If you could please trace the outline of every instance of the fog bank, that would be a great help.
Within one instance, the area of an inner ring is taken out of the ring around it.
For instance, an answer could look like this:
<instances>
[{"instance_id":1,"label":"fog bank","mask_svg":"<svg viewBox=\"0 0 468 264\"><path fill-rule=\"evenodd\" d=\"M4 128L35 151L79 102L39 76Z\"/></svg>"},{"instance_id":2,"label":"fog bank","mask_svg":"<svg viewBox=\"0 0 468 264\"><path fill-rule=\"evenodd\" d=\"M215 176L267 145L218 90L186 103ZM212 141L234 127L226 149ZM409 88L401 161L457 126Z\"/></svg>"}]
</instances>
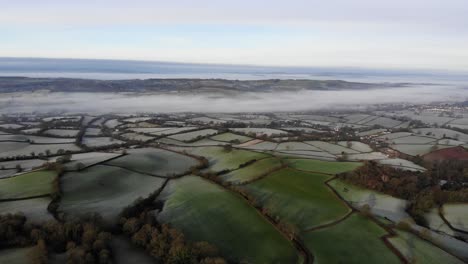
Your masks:
<instances>
[{"instance_id":1,"label":"fog bank","mask_svg":"<svg viewBox=\"0 0 468 264\"><path fill-rule=\"evenodd\" d=\"M299 111L329 109L343 109L369 106L375 104L400 103L427 103L439 101L462 101L468 99L468 89L450 86L419 86L415 87L362 90L330 91L310 91L279 93L245 93L233 96L206 94L140 94L118 93L28 93L0 94L0 113L39 112L45 113L54 111L100 113L126 113L149 112L159 113L182 112L260 112L283 111Z\"/></svg>"}]
</instances>

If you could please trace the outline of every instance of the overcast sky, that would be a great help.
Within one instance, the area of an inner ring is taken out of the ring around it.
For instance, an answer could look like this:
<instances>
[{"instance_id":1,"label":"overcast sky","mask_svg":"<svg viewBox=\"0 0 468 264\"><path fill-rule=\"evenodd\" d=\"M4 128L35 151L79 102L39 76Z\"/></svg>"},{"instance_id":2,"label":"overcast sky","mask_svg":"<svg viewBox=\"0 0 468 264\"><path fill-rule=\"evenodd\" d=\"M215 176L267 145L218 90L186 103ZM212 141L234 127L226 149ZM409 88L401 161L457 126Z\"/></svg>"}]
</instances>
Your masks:
<instances>
[{"instance_id":1,"label":"overcast sky","mask_svg":"<svg viewBox=\"0 0 468 264\"><path fill-rule=\"evenodd\" d=\"M78 1L56 0L0 0L0 57L102 58L111 59L128 59L212 63L294 66L328 66L435 69L468 71L468 0L290 0L286 1L248 0L225 1L221 0L173 0L169 1L153 0L82 0Z\"/></svg>"}]
</instances>

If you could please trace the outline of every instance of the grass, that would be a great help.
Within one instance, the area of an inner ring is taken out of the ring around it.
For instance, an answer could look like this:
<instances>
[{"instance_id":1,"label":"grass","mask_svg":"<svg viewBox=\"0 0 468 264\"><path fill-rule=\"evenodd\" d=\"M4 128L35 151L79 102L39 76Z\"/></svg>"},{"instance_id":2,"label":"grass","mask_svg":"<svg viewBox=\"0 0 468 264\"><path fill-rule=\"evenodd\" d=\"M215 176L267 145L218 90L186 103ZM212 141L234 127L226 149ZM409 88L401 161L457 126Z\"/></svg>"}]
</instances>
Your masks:
<instances>
[{"instance_id":1,"label":"grass","mask_svg":"<svg viewBox=\"0 0 468 264\"><path fill-rule=\"evenodd\" d=\"M321 150L311 145L303 143L304 142L284 142L279 144L275 150L276 151L295 151L300 150L317 151L321 151Z\"/></svg>"},{"instance_id":2,"label":"grass","mask_svg":"<svg viewBox=\"0 0 468 264\"><path fill-rule=\"evenodd\" d=\"M405 200L364 188L348 183L339 179L335 179L329 183L343 198L355 207L359 209L365 205L369 205L371 212L375 215L387 218L394 222L411 219L405 210L407 203Z\"/></svg>"},{"instance_id":3,"label":"grass","mask_svg":"<svg viewBox=\"0 0 468 264\"><path fill-rule=\"evenodd\" d=\"M251 151L234 149L227 151L222 147L205 147L201 148L195 148L191 150L191 153L198 156L202 156L208 159L210 167L209 169L213 171L217 171L237 169L241 165L249 161L256 159L261 159L269 156L268 155Z\"/></svg>"},{"instance_id":4,"label":"grass","mask_svg":"<svg viewBox=\"0 0 468 264\"><path fill-rule=\"evenodd\" d=\"M221 134L211 137L211 139L219 141L227 142L231 142L232 141L237 140L241 143L247 142L248 141L253 139L251 138L246 136L234 134L229 132L227 132L222 134Z\"/></svg>"},{"instance_id":5,"label":"grass","mask_svg":"<svg viewBox=\"0 0 468 264\"><path fill-rule=\"evenodd\" d=\"M296 169L307 171L324 173L329 174L338 174L343 172L350 171L354 170L362 165L362 163L356 162L332 162L316 160L308 159L285 159L286 163L290 166Z\"/></svg>"},{"instance_id":6,"label":"grass","mask_svg":"<svg viewBox=\"0 0 468 264\"><path fill-rule=\"evenodd\" d=\"M90 147L98 147L111 145L116 144L120 144L124 143L123 141L119 140L109 137L88 137L84 136L82 140L82 144L87 146Z\"/></svg>"},{"instance_id":7,"label":"grass","mask_svg":"<svg viewBox=\"0 0 468 264\"><path fill-rule=\"evenodd\" d=\"M444 216L450 224L454 227L458 229L463 230L468 232L468 204L464 203L466 204L446 204L443 206L443 210Z\"/></svg>"},{"instance_id":8,"label":"grass","mask_svg":"<svg viewBox=\"0 0 468 264\"><path fill-rule=\"evenodd\" d=\"M163 176L169 176L182 174L188 171L193 166L198 165L198 161L190 157L166 150L154 148L144 148L129 150L127 155L107 162L107 164L123 167L139 172L153 174Z\"/></svg>"},{"instance_id":9,"label":"grass","mask_svg":"<svg viewBox=\"0 0 468 264\"><path fill-rule=\"evenodd\" d=\"M202 129L204 130L199 130L185 133L173 135L168 137L170 138L184 142L194 140L199 137L205 137L213 135L217 133L218 133L218 131L213 129Z\"/></svg>"},{"instance_id":10,"label":"grass","mask_svg":"<svg viewBox=\"0 0 468 264\"><path fill-rule=\"evenodd\" d=\"M276 129L264 128L231 128L230 130L237 132L245 133L247 134L252 133L260 135L260 134L269 135L267 136L276 135L287 135L288 133L284 131Z\"/></svg>"},{"instance_id":11,"label":"grass","mask_svg":"<svg viewBox=\"0 0 468 264\"><path fill-rule=\"evenodd\" d=\"M50 194L53 190L53 182L57 176L54 171L49 171L44 170L40 171L36 171L8 178L0 179L0 199L14 199L30 197Z\"/></svg>"},{"instance_id":12,"label":"grass","mask_svg":"<svg viewBox=\"0 0 468 264\"><path fill-rule=\"evenodd\" d=\"M380 152L373 152L369 153L363 153L351 154L347 155L347 160L352 161L372 160L374 160L386 159L387 157L386 155Z\"/></svg>"},{"instance_id":13,"label":"grass","mask_svg":"<svg viewBox=\"0 0 468 264\"><path fill-rule=\"evenodd\" d=\"M201 178L193 176L188 176L183 178L171 181L161 196L165 203L163 210L158 216L159 221L171 224L183 232L190 241L206 241L215 245L219 248L221 254L231 261L237 263L244 261L248 263L296 263L299 259L291 243L287 240L268 222L256 211L238 196Z\"/></svg>"},{"instance_id":14,"label":"grass","mask_svg":"<svg viewBox=\"0 0 468 264\"><path fill-rule=\"evenodd\" d=\"M433 149L434 144L416 144L418 145L412 144L400 144L398 145L390 145L391 148L408 155L414 156L419 155L424 155L430 153ZM439 147L436 149L440 149L452 147L453 146L449 146L437 145Z\"/></svg>"},{"instance_id":15,"label":"grass","mask_svg":"<svg viewBox=\"0 0 468 264\"><path fill-rule=\"evenodd\" d=\"M268 176L260 180L249 184L244 187L248 193L255 197L257 201L273 215L282 221L293 225L302 230L331 222L340 218L351 210L341 201L333 193L324 183L330 176L305 172L302 172L289 169L283 169Z\"/></svg>"},{"instance_id":16,"label":"grass","mask_svg":"<svg viewBox=\"0 0 468 264\"><path fill-rule=\"evenodd\" d=\"M392 144L426 144L433 143L437 140L434 138L425 137L415 136L406 136L408 137L403 137L391 140Z\"/></svg>"},{"instance_id":17,"label":"grass","mask_svg":"<svg viewBox=\"0 0 468 264\"><path fill-rule=\"evenodd\" d=\"M361 152L371 152L373 151L371 147L370 149L370 146L364 143L357 141L341 141L337 143L342 146L347 147L349 143L351 149Z\"/></svg>"},{"instance_id":18,"label":"grass","mask_svg":"<svg viewBox=\"0 0 468 264\"><path fill-rule=\"evenodd\" d=\"M82 164L84 169L84 167L88 167L94 165L98 163L104 162L110 159L115 158L121 155L122 154L117 153L95 152L89 152L85 153L73 154L71 157L71 161L64 164L65 169L69 171L73 170L77 170L77 164Z\"/></svg>"},{"instance_id":19,"label":"grass","mask_svg":"<svg viewBox=\"0 0 468 264\"><path fill-rule=\"evenodd\" d=\"M438 207L434 208L424 214L424 217L427 223L428 228L429 228L435 231L442 232L451 236L455 236L455 231L450 228L441 217L439 214L439 208Z\"/></svg>"},{"instance_id":20,"label":"grass","mask_svg":"<svg viewBox=\"0 0 468 264\"><path fill-rule=\"evenodd\" d=\"M381 164L387 165L395 168L399 168L404 170L419 171L425 171L426 169L410 161L402 159L397 158L394 158L390 159L386 159L377 161Z\"/></svg>"},{"instance_id":21,"label":"grass","mask_svg":"<svg viewBox=\"0 0 468 264\"><path fill-rule=\"evenodd\" d=\"M3 169L5 170L0 170L0 179L3 178L9 177L12 176L17 173L17 170L15 169Z\"/></svg>"},{"instance_id":22,"label":"grass","mask_svg":"<svg viewBox=\"0 0 468 264\"><path fill-rule=\"evenodd\" d=\"M261 151L265 151L269 150L271 151L277 148L278 143L271 142L267 141L264 141L256 144L255 144L243 147L243 148L248 149Z\"/></svg>"},{"instance_id":23,"label":"grass","mask_svg":"<svg viewBox=\"0 0 468 264\"><path fill-rule=\"evenodd\" d=\"M398 258L383 242L380 237L386 234L386 231L362 215L355 213L345 220L333 226L307 233L303 235L303 239L306 245L313 253L317 263L401 263Z\"/></svg>"},{"instance_id":24,"label":"grass","mask_svg":"<svg viewBox=\"0 0 468 264\"><path fill-rule=\"evenodd\" d=\"M43 198L38 198L22 200L4 202L0 202L0 210L1 214L13 213L17 213L21 212L24 216L25 215L28 221L34 223L39 223L54 219L52 215L48 212L47 207L51 201L51 197L41 197Z\"/></svg>"},{"instance_id":25,"label":"grass","mask_svg":"<svg viewBox=\"0 0 468 264\"><path fill-rule=\"evenodd\" d=\"M19 142L0 142L0 149L3 151L0 153L0 157L12 157L20 155L23 156L30 156L32 151L37 155L41 153L45 154L48 149L51 154L56 154L58 150L63 149L61 150L68 151L66 150L73 151L79 151L80 148L73 144L31 144Z\"/></svg>"},{"instance_id":26,"label":"grass","mask_svg":"<svg viewBox=\"0 0 468 264\"><path fill-rule=\"evenodd\" d=\"M408 232L398 231L398 236L389 239L392 244L401 252L410 263L432 264L445 263L463 263L463 262L437 247L427 242Z\"/></svg>"},{"instance_id":27,"label":"grass","mask_svg":"<svg viewBox=\"0 0 468 264\"><path fill-rule=\"evenodd\" d=\"M45 131L44 134L46 134L54 136L74 137L79 133L79 130L59 129L49 129Z\"/></svg>"},{"instance_id":28,"label":"grass","mask_svg":"<svg viewBox=\"0 0 468 264\"><path fill-rule=\"evenodd\" d=\"M309 159L325 161L335 161L337 157L327 152L319 151L306 151L300 150L298 151L285 151L275 152L276 155L291 159Z\"/></svg>"},{"instance_id":29,"label":"grass","mask_svg":"<svg viewBox=\"0 0 468 264\"><path fill-rule=\"evenodd\" d=\"M272 170L279 168L281 164L280 160L276 158L266 158L268 159L263 159L255 162L245 167L231 172L227 174L222 175L223 180L230 182L237 183L242 183L248 181L253 180Z\"/></svg>"},{"instance_id":30,"label":"grass","mask_svg":"<svg viewBox=\"0 0 468 264\"><path fill-rule=\"evenodd\" d=\"M162 186L164 179L144 175L115 167L100 165L95 166L80 172L70 172L61 177L61 185L63 194L59 210L65 213L67 219L71 219L85 215L89 213L99 213L107 222L111 224L115 223L118 214L127 206L131 204L138 198L145 198L157 190Z\"/></svg>"},{"instance_id":31,"label":"grass","mask_svg":"<svg viewBox=\"0 0 468 264\"><path fill-rule=\"evenodd\" d=\"M197 129L197 127L172 127L172 128L165 130L163 130L149 133L152 135L159 136L165 135L169 135L179 133L183 133L181 132Z\"/></svg>"},{"instance_id":32,"label":"grass","mask_svg":"<svg viewBox=\"0 0 468 264\"><path fill-rule=\"evenodd\" d=\"M144 141L149 141L155 138L153 137L144 135L136 133L125 133L121 135L120 136L127 140Z\"/></svg>"},{"instance_id":33,"label":"grass","mask_svg":"<svg viewBox=\"0 0 468 264\"><path fill-rule=\"evenodd\" d=\"M345 147L327 142L321 141L308 141L304 143L306 143L316 147L331 154L335 154L334 155L343 153L344 152L350 154L355 153L359 153L358 151Z\"/></svg>"},{"instance_id":34,"label":"grass","mask_svg":"<svg viewBox=\"0 0 468 264\"><path fill-rule=\"evenodd\" d=\"M0 162L0 167L4 167L6 169L15 169L18 164L25 170L29 170L35 168L37 168L43 165L46 161L41 159L29 159L27 160L16 160Z\"/></svg>"},{"instance_id":35,"label":"grass","mask_svg":"<svg viewBox=\"0 0 468 264\"><path fill-rule=\"evenodd\" d=\"M0 141L10 140L11 141L33 142L37 144L47 144L66 143L74 143L76 139L72 138L60 138L50 137L36 136L26 135L11 134L7 135L0 135Z\"/></svg>"}]
</instances>

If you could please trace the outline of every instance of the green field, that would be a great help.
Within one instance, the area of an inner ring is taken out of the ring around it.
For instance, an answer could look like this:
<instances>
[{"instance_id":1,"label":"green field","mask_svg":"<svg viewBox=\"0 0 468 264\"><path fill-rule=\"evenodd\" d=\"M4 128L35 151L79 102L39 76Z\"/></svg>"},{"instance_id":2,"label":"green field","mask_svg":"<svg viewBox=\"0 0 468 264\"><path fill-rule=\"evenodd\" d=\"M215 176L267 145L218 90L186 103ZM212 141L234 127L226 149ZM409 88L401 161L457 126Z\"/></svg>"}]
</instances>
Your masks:
<instances>
[{"instance_id":1,"label":"green field","mask_svg":"<svg viewBox=\"0 0 468 264\"><path fill-rule=\"evenodd\" d=\"M37 171L24 174L8 178L0 179L0 199L14 199L45 195L50 194L53 190L53 182L57 176L55 172L51 171L44 171Z\"/></svg>"},{"instance_id":2,"label":"green field","mask_svg":"<svg viewBox=\"0 0 468 264\"><path fill-rule=\"evenodd\" d=\"M222 134L221 134L211 137L211 139L219 141L228 142L234 141L237 140L241 143L243 143L252 140L252 138L246 136L234 134L234 133L227 132Z\"/></svg>"},{"instance_id":3,"label":"green field","mask_svg":"<svg viewBox=\"0 0 468 264\"><path fill-rule=\"evenodd\" d=\"M352 171L362 165L362 163L356 162L332 162L316 160L308 159L285 159L286 163L290 166L296 169L307 171L324 173L329 174L336 174L348 171Z\"/></svg>"},{"instance_id":4,"label":"green field","mask_svg":"<svg viewBox=\"0 0 468 264\"><path fill-rule=\"evenodd\" d=\"M171 224L183 232L190 241L207 241L217 246L223 256L233 262L237 263L243 260L247 263L297 263L298 259L295 249L290 242L283 237L278 231L257 212L239 197L201 178L193 176L189 176L171 181L160 197L165 203L163 210L158 216L159 221Z\"/></svg>"},{"instance_id":5,"label":"green field","mask_svg":"<svg viewBox=\"0 0 468 264\"><path fill-rule=\"evenodd\" d=\"M213 171L221 171L227 169L229 170L236 169L241 165L249 161L256 159L261 159L269 156L268 155L251 151L234 149L227 151L222 147L200 147L198 148L194 148L190 151L193 155L202 156L208 159L210 165L209 169Z\"/></svg>"},{"instance_id":6,"label":"green field","mask_svg":"<svg viewBox=\"0 0 468 264\"><path fill-rule=\"evenodd\" d=\"M386 234L386 231L368 219L356 213L345 220L333 226L306 233L302 237L306 245L313 253L317 263L400 263L399 259L384 243L380 238Z\"/></svg>"},{"instance_id":7,"label":"green field","mask_svg":"<svg viewBox=\"0 0 468 264\"><path fill-rule=\"evenodd\" d=\"M241 183L247 181L253 180L266 173L277 168L281 167L281 163L279 159L275 158L269 158L265 159L259 160L245 167L220 176L224 180L230 182L237 183Z\"/></svg>"},{"instance_id":8,"label":"green field","mask_svg":"<svg viewBox=\"0 0 468 264\"><path fill-rule=\"evenodd\" d=\"M405 256L409 263L431 264L446 263L444 264L459 263L464 263L461 261L454 257L443 250L427 242L408 232L398 231L398 236L389 239L392 244Z\"/></svg>"},{"instance_id":9,"label":"green field","mask_svg":"<svg viewBox=\"0 0 468 264\"><path fill-rule=\"evenodd\" d=\"M121 157L110 161L105 164L107 164L126 168L137 172L169 177L175 175L179 175L185 173L190 170L191 167L198 165L198 161L196 159L167 150L154 148L143 148L139 149L129 150L127 155Z\"/></svg>"},{"instance_id":10,"label":"green field","mask_svg":"<svg viewBox=\"0 0 468 264\"><path fill-rule=\"evenodd\" d=\"M258 181L248 184L244 188L273 215L286 222L294 225L301 230L328 223L338 219L345 215L351 210L323 183L331 176L306 172L297 171L290 169L283 169L268 176Z\"/></svg>"},{"instance_id":11,"label":"green field","mask_svg":"<svg viewBox=\"0 0 468 264\"><path fill-rule=\"evenodd\" d=\"M157 190L162 186L164 179L149 176L129 171L121 168L101 165L100 164L80 172L70 172L61 177L61 185L63 194L60 205L59 210L65 213L66 218L70 219L82 216L88 213L99 213L107 222L111 224L115 221L117 216L126 206L130 205L138 198L145 198Z\"/></svg>"}]
</instances>

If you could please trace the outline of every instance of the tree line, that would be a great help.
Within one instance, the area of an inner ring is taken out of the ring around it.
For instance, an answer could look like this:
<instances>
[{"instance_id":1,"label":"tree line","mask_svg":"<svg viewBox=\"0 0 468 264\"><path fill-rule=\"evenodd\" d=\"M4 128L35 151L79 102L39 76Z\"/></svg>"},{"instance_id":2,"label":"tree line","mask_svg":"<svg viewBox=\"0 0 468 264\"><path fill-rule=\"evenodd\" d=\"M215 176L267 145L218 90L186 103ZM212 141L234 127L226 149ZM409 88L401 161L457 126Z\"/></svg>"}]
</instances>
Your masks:
<instances>
[{"instance_id":1,"label":"tree line","mask_svg":"<svg viewBox=\"0 0 468 264\"><path fill-rule=\"evenodd\" d=\"M78 221L59 222L52 220L39 225L29 223L24 215L20 214L7 214L5 215L0 215L0 248L19 247L34 246L29 256L31 263L38 264L44 264L48 263L49 255L54 254L66 253L67 264L105 264L112 263L112 259L110 243L112 235L101 228L99 217L92 217Z\"/></svg>"},{"instance_id":2,"label":"tree line","mask_svg":"<svg viewBox=\"0 0 468 264\"><path fill-rule=\"evenodd\" d=\"M350 183L407 200L409 201L407 211L419 224L425 224L424 214L428 212L430 209L446 203L468 202L468 189L464 183L468 180L468 165L466 162L452 161L448 161L432 164L429 169L423 172L417 172L398 169L387 166L381 165L374 161L366 161L363 166L353 171L339 174L338 177ZM445 185L440 183L445 181Z\"/></svg>"}]
</instances>

